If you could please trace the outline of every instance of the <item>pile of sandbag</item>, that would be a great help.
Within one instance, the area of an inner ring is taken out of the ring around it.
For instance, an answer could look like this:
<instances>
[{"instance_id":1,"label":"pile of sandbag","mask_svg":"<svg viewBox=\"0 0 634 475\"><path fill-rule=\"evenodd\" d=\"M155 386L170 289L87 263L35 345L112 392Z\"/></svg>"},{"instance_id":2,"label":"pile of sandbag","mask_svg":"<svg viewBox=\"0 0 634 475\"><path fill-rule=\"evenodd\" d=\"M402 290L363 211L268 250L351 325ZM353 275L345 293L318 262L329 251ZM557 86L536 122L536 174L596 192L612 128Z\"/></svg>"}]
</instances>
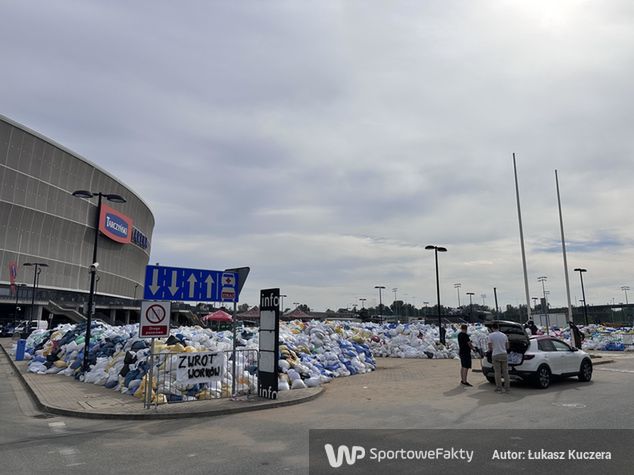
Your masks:
<instances>
[{"instance_id":1,"label":"pile of sandbag","mask_svg":"<svg viewBox=\"0 0 634 475\"><path fill-rule=\"evenodd\" d=\"M27 340L26 358L31 359L28 371L40 374L63 374L87 383L101 385L140 398L144 398L150 365L149 340L138 338L138 325L112 326L100 322L93 323L88 357L89 371L82 371L85 345L85 325L61 325L53 330L37 330ZM157 339L154 348L154 374L151 395L153 401L159 403L231 396L233 386L231 352L234 337L230 331L214 331L196 326L175 328L168 339ZM280 359L278 363L280 371L280 390L315 387L334 378L367 372L376 368L370 348L361 342L349 341L345 332L323 322L304 323L303 322L280 323ZM220 381L190 384L177 371L177 353L220 352L226 365ZM236 388L238 393L255 393L257 389L257 351L239 351L236 360ZM242 330L237 334L236 343L238 350L258 350L258 328Z\"/></svg>"},{"instance_id":2,"label":"pile of sandbag","mask_svg":"<svg viewBox=\"0 0 634 475\"><path fill-rule=\"evenodd\" d=\"M586 351L634 351L634 328L630 327L622 327L616 328L595 324L589 325L578 325L578 329L583 336L582 349ZM549 329L548 334L572 344L571 332L570 327L560 328L554 326ZM537 335L541 335L546 334L546 328L539 325Z\"/></svg>"},{"instance_id":3,"label":"pile of sandbag","mask_svg":"<svg viewBox=\"0 0 634 475\"><path fill-rule=\"evenodd\" d=\"M346 335L347 340L362 343L367 343L374 356L401 358L423 358L438 359L455 358L458 353L457 337L459 332L459 327L450 325L445 328L445 346L439 342L438 326L420 322L404 323L388 323L384 324L343 322L329 322L339 331ZM483 325L469 325L468 332L474 345L478 347L486 348L486 339L488 332Z\"/></svg>"},{"instance_id":4,"label":"pile of sandbag","mask_svg":"<svg viewBox=\"0 0 634 475\"><path fill-rule=\"evenodd\" d=\"M617 328L607 327L600 325L593 324L586 326L580 326L580 330L584 334L585 338L582 344L582 349L587 350L610 351L634 351L634 328L630 327L623 327ZM563 335L569 339L570 330L566 329Z\"/></svg>"},{"instance_id":5,"label":"pile of sandbag","mask_svg":"<svg viewBox=\"0 0 634 475\"><path fill-rule=\"evenodd\" d=\"M281 371L278 386L280 390L305 388L318 386L329 381L333 378L342 377L368 372L377 368L370 348L362 342L353 340L352 336L355 332L350 332L347 324L335 324L318 321L306 322L295 321L280 325L280 358L278 365Z\"/></svg>"}]
</instances>

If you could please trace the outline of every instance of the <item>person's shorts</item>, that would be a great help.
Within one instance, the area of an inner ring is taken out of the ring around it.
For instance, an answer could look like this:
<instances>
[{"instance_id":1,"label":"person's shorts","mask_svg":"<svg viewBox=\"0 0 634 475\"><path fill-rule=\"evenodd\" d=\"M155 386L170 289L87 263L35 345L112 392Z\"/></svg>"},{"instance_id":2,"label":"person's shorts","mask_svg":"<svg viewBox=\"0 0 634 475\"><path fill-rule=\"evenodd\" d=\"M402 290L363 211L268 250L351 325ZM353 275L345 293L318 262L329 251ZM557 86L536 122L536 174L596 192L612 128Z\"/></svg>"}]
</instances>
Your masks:
<instances>
[{"instance_id":1,"label":"person's shorts","mask_svg":"<svg viewBox=\"0 0 634 475\"><path fill-rule=\"evenodd\" d=\"M462 368L469 368L469 370L472 366L472 362L471 355L466 355L460 354L459 356Z\"/></svg>"}]
</instances>

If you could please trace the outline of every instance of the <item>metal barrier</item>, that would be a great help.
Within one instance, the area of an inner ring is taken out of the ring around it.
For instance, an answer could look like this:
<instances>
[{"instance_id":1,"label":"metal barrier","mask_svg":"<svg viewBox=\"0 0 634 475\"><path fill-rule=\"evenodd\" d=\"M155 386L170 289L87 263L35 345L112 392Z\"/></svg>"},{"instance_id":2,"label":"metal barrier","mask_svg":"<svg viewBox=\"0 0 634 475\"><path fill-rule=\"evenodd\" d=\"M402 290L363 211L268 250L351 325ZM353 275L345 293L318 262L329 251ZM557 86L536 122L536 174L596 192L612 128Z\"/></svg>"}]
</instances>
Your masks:
<instances>
[{"instance_id":1,"label":"metal barrier","mask_svg":"<svg viewBox=\"0 0 634 475\"><path fill-rule=\"evenodd\" d=\"M233 375L234 362L232 358L233 351L178 353L160 353L154 355L153 387L157 396L152 404L157 404L163 395L167 403L176 403L234 397L240 395L257 394L257 381L258 349L236 349L235 372L235 394L233 394ZM220 364L215 368L188 368L188 362L206 362L205 355L211 360L211 354L217 360L220 356ZM150 395L146 394L146 402Z\"/></svg>"}]
</instances>

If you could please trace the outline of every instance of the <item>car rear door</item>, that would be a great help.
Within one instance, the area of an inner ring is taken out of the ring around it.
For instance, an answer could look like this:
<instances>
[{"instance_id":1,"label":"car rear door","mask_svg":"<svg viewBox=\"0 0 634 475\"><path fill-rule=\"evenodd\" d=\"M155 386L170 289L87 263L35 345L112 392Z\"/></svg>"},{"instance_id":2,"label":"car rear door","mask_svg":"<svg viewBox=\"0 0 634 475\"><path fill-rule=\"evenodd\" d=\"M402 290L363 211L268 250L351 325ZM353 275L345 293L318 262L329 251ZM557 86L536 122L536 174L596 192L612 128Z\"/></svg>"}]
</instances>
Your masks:
<instances>
[{"instance_id":1,"label":"car rear door","mask_svg":"<svg viewBox=\"0 0 634 475\"><path fill-rule=\"evenodd\" d=\"M580 363L578 361L578 357L577 353L572 351L571 347L564 342L558 340L552 339L552 343L558 354L561 360L562 368L562 373L569 373L578 372L580 367Z\"/></svg>"}]
</instances>

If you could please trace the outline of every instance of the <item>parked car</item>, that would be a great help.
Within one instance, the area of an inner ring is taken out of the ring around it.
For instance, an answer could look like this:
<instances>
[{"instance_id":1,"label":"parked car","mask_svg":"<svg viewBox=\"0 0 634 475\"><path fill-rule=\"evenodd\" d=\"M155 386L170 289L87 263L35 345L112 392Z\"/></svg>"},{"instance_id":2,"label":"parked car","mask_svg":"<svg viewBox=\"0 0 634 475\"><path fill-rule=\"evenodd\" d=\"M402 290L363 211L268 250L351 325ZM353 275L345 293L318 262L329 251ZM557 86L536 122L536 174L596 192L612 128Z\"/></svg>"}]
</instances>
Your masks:
<instances>
[{"instance_id":1,"label":"parked car","mask_svg":"<svg viewBox=\"0 0 634 475\"><path fill-rule=\"evenodd\" d=\"M11 322L7 323L2 324L2 328L0 331L0 336L3 337L9 337L13 336L15 324Z\"/></svg>"},{"instance_id":2,"label":"parked car","mask_svg":"<svg viewBox=\"0 0 634 475\"><path fill-rule=\"evenodd\" d=\"M563 341L547 335L528 337L521 325L514 322L498 321L496 322L487 322L486 326L490 328L491 324L498 323L501 332L505 333L509 339L509 376L512 381L525 381L533 383L538 387L544 389L550 385L551 381L557 378L578 377L580 381L587 382L592 379L593 366L589 355L585 352L572 347ZM490 354L482 358L482 372L489 382L494 383L494 372Z\"/></svg>"},{"instance_id":3,"label":"parked car","mask_svg":"<svg viewBox=\"0 0 634 475\"><path fill-rule=\"evenodd\" d=\"M48 329L48 322L45 320L34 320L30 321L20 321L14 329L13 334L15 335L19 334L23 337L27 337L35 330L41 329L45 330Z\"/></svg>"}]
</instances>

